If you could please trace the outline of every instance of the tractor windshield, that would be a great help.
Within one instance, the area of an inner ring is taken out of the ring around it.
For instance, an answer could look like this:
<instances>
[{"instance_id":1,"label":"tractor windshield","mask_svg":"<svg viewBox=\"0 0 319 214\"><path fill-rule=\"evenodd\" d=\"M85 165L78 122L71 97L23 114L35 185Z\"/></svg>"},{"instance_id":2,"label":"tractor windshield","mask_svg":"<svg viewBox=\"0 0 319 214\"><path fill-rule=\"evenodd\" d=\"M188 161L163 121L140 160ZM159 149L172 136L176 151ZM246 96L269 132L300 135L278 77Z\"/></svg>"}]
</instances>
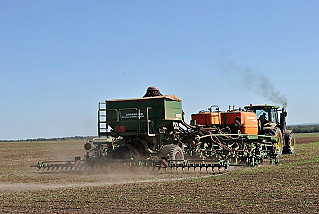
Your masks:
<instances>
[{"instance_id":1,"label":"tractor windshield","mask_svg":"<svg viewBox=\"0 0 319 214\"><path fill-rule=\"evenodd\" d=\"M269 121L276 122L277 120L275 112L275 110L273 109L266 108L268 109L257 109L254 111L256 114L258 119L263 120Z\"/></svg>"},{"instance_id":2,"label":"tractor windshield","mask_svg":"<svg viewBox=\"0 0 319 214\"><path fill-rule=\"evenodd\" d=\"M258 119L263 120L267 120L267 121L269 120L268 113L268 109L257 109L259 110L255 110L255 112L257 116Z\"/></svg>"}]
</instances>

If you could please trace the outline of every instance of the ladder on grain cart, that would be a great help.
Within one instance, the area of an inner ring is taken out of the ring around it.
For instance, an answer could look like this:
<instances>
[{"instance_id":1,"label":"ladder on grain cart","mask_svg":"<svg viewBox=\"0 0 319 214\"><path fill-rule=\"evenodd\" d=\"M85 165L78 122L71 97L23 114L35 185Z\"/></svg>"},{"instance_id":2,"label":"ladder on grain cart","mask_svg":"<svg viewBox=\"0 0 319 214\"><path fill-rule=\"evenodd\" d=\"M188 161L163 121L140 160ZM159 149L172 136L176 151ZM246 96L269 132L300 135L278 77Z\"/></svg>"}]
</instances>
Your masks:
<instances>
[{"instance_id":1,"label":"ladder on grain cart","mask_svg":"<svg viewBox=\"0 0 319 214\"><path fill-rule=\"evenodd\" d=\"M99 103L98 118L98 135L99 137L108 135L107 134L108 125L107 122L107 113L106 104L105 102L101 102Z\"/></svg>"}]
</instances>

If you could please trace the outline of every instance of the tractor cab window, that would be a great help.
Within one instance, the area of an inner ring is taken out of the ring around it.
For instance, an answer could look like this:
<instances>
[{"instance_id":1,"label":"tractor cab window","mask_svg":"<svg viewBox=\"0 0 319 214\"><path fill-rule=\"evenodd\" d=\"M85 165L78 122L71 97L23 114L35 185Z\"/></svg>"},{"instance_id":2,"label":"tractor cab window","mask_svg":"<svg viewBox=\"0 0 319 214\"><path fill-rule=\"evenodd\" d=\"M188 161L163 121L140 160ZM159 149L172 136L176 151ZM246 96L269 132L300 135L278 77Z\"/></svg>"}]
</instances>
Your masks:
<instances>
[{"instance_id":1,"label":"tractor cab window","mask_svg":"<svg viewBox=\"0 0 319 214\"><path fill-rule=\"evenodd\" d=\"M276 109L271 109L271 121L275 123L279 123L278 113Z\"/></svg>"},{"instance_id":2,"label":"tractor cab window","mask_svg":"<svg viewBox=\"0 0 319 214\"><path fill-rule=\"evenodd\" d=\"M277 122L278 119L277 118L275 109L259 109L255 111L256 114L258 119L260 120L264 120L273 122Z\"/></svg>"},{"instance_id":3,"label":"tractor cab window","mask_svg":"<svg viewBox=\"0 0 319 214\"><path fill-rule=\"evenodd\" d=\"M255 112L256 114L258 119L261 120L265 120L269 121L269 110L267 109L259 109Z\"/></svg>"},{"instance_id":4,"label":"tractor cab window","mask_svg":"<svg viewBox=\"0 0 319 214\"><path fill-rule=\"evenodd\" d=\"M269 115L270 115L270 119L269 120L273 122L275 122L275 114L274 109L268 109L270 110Z\"/></svg>"}]
</instances>

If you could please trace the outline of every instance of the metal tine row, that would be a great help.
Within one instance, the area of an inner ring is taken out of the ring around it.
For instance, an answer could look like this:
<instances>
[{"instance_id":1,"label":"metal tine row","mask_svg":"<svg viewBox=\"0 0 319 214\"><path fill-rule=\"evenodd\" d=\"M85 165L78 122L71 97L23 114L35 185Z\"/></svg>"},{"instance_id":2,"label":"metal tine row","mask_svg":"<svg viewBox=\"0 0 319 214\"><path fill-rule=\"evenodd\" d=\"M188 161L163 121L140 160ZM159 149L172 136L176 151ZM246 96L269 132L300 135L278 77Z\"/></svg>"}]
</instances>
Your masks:
<instances>
[{"instance_id":1,"label":"metal tine row","mask_svg":"<svg viewBox=\"0 0 319 214\"><path fill-rule=\"evenodd\" d=\"M55 163L43 164L39 169L50 171L56 170L65 171L69 171L92 170L115 170L119 167L124 167L124 168L132 171L136 169L142 169L140 168L152 170L158 169L158 170L162 169L166 169L170 168L171 170L175 169L177 170L181 168L183 172L186 168L189 172L192 168L195 172L198 168L200 172L204 169L206 172L210 171L214 172L214 169L217 168L219 173L223 167L226 172L229 166L240 166L235 164L229 165L231 164L213 163L191 163L187 161L176 161L169 160L167 166L165 167L158 162L154 161L124 161L120 162L118 161L114 162L110 161L106 162L100 162L92 163L84 162L78 165L75 165L74 162L60 163Z\"/></svg>"},{"instance_id":2,"label":"metal tine row","mask_svg":"<svg viewBox=\"0 0 319 214\"><path fill-rule=\"evenodd\" d=\"M123 167L128 169L141 168L153 170L158 167L154 164L150 163L124 162L115 162L113 163L108 162L104 163L99 163L91 165L89 164L83 164L76 166L73 164L46 164L42 166L39 170L46 171L71 171L90 170L113 170L118 168L119 167Z\"/></svg>"},{"instance_id":3,"label":"metal tine row","mask_svg":"<svg viewBox=\"0 0 319 214\"><path fill-rule=\"evenodd\" d=\"M196 171L196 169L199 169L201 173L202 169L204 169L208 173L209 171L214 172L215 170L213 169L217 168L219 173L221 172L221 168L224 168L224 171L227 171L228 168L224 166L218 166L215 164L192 164L182 165L176 164L172 164L167 167L167 168L174 169L178 170L178 168L181 168L183 172L186 168L188 172L190 169L194 169L192 170Z\"/></svg>"}]
</instances>

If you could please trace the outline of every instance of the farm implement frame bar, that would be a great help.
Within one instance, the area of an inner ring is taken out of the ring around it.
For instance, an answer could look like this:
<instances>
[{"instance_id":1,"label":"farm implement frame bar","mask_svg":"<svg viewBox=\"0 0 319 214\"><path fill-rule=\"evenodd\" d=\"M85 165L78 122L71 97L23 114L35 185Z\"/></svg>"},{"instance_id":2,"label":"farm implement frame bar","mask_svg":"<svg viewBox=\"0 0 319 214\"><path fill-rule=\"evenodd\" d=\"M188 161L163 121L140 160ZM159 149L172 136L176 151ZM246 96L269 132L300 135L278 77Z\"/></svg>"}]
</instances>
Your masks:
<instances>
[{"instance_id":1,"label":"farm implement frame bar","mask_svg":"<svg viewBox=\"0 0 319 214\"><path fill-rule=\"evenodd\" d=\"M86 170L115 169L122 166L124 167L128 167L132 169L137 168L152 168L153 170L158 169L177 169L188 170L192 169L194 170L199 169L200 171L203 169L207 171L210 170L214 172L214 169L217 168L219 172L223 168L225 172L230 166L243 167L253 167L258 164L252 159L247 159L246 164L240 163L232 163L229 161L222 161L193 159L185 160L172 160L166 156L162 156L160 160L159 159L137 160L128 159L124 160L101 160L99 161L81 160L80 157L75 157L75 161L40 161L35 165L32 166L44 171L50 171L59 170L63 171L74 170ZM269 161L273 164L279 164L279 160L277 157L274 162L273 160Z\"/></svg>"}]
</instances>

